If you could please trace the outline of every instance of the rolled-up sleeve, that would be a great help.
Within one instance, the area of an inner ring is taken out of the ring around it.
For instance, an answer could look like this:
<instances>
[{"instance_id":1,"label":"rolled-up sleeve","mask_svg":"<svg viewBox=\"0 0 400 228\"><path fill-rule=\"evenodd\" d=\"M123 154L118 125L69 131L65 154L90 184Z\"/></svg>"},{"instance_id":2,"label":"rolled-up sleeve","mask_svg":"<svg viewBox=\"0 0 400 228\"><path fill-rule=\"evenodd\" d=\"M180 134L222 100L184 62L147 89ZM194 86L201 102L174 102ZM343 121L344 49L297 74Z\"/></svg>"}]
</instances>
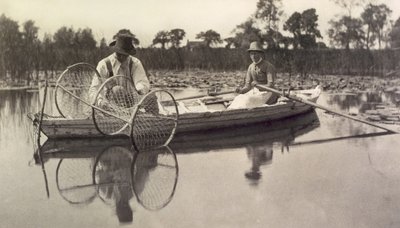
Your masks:
<instances>
[{"instance_id":1,"label":"rolled-up sleeve","mask_svg":"<svg viewBox=\"0 0 400 228\"><path fill-rule=\"evenodd\" d=\"M132 68L131 70L133 78L134 83L137 90L141 90L145 92L146 94L150 89L150 83L147 77L146 73L142 64L141 61L135 58L132 58L133 62Z\"/></svg>"},{"instance_id":2,"label":"rolled-up sleeve","mask_svg":"<svg viewBox=\"0 0 400 228\"><path fill-rule=\"evenodd\" d=\"M98 64L96 68L96 69L100 75L100 78L96 73L93 77L90 88L89 89L89 94L90 102L92 103L94 102L98 91L102 83L106 77L108 73L106 65L104 60L101 60Z\"/></svg>"},{"instance_id":3,"label":"rolled-up sleeve","mask_svg":"<svg viewBox=\"0 0 400 228\"><path fill-rule=\"evenodd\" d=\"M268 79L267 86L270 87L274 87L275 82L276 78L276 70L274 66L272 65L269 66L269 71L271 72L267 72L267 81Z\"/></svg>"},{"instance_id":4,"label":"rolled-up sleeve","mask_svg":"<svg viewBox=\"0 0 400 228\"><path fill-rule=\"evenodd\" d=\"M240 93L244 94L245 93L246 93L251 90L251 83L253 80L251 75L252 69L252 63L248 68L245 79L244 86L240 89Z\"/></svg>"}]
</instances>

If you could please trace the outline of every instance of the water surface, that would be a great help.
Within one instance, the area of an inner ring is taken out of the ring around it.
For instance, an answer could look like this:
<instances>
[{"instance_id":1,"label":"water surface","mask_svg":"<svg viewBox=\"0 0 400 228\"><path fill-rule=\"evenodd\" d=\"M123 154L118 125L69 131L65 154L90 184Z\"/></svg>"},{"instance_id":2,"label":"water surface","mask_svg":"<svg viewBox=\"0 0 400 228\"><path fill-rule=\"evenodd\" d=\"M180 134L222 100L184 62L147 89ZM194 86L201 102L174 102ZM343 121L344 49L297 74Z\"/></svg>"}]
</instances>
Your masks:
<instances>
[{"instance_id":1,"label":"water surface","mask_svg":"<svg viewBox=\"0 0 400 228\"><path fill-rule=\"evenodd\" d=\"M1 227L117 227L123 225L127 227L400 227L400 193L400 137L394 134L371 137L356 137L338 140L332 138L378 133L383 131L370 126L330 114L320 110L288 121L258 124L244 128L180 136L171 143L169 150L136 158L130 152L129 142L121 140L46 142L44 148L62 151L44 157L44 169L34 161L33 150L32 126L25 114L39 111L39 94L14 91L0 94L0 180L2 184L0 194L1 204L0 209ZM386 95L335 96L323 93L318 103L346 112L362 112L368 103L390 100ZM129 175L134 171L136 187L129 185ZM185 91L174 95L179 96L193 95L196 91ZM89 187L69 190L70 185L85 185ZM49 198L47 196L44 172L48 183ZM47 113L55 112L54 107L46 107ZM99 187L93 187L93 174ZM108 185L111 179L120 183ZM134 159L138 165L132 165Z\"/></svg>"}]
</instances>

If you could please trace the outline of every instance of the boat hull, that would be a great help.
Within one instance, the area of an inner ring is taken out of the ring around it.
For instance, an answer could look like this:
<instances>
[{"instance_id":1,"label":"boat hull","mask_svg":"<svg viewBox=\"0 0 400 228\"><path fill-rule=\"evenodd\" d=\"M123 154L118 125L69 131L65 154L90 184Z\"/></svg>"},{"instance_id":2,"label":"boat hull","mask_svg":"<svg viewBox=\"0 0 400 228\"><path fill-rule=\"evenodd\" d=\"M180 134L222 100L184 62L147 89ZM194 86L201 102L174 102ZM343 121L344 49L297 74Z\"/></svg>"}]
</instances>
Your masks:
<instances>
[{"instance_id":1,"label":"boat hull","mask_svg":"<svg viewBox=\"0 0 400 228\"><path fill-rule=\"evenodd\" d=\"M229 109L217 111L213 110L202 112L194 112L180 113L178 122L178 126L176 130L176 134L214 129L228 128L234 126L242 126L257 123L284 119L299 115L314 108L303 103L287 100L284 102L280 102L276 104L248 109ZM106 137L98 131L95 126L91 118L83 119L49 118L44 118L41 127L42 132L49 138L53 139L60 138L83 138ZM313 93L306 99L315 102L318 98L320 91L309 90Z\"/></svg>"}]
</instances>

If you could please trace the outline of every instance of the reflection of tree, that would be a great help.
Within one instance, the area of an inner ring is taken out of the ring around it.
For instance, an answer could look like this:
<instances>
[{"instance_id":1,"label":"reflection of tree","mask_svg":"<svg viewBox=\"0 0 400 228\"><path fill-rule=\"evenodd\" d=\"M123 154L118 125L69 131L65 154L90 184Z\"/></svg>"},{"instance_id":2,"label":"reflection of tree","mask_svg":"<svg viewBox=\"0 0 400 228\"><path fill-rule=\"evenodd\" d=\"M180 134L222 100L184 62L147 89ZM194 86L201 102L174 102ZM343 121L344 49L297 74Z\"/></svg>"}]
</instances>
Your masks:
<instances>
[{"instance_id":1,"label":"reflection of tree","mask_svg":"<svg viewBox=\"0 0 400 228\"><path fill-rule=\"evenodd\" d=\"M270 164L272 161L273 152L273 148L272 143L267 143L269 144L255 145L249 145L246 147L247 153L247 155L251 162L251 166L250 170L245 173L245 177L250 180L252 185L257 185L259 180L261 177L260 167L264 165Z\"/></svg>"},{"instance_id":2,"label":"reflection of tree","mask_svg":"<svg viewBox=\"0 0 400 228\"><path fill-rule=\"evenodd\" d=\"M331 96L331 99L327 100L327 104L331 105L335 105L339 110L348 110L353 107L359 107L362 103L361 99L362 94L358 94L356 95L335 95Z\"/></svg>"},{"instance_id":3,"label":"reflection of tree","mask_svg":"<svg viewBox=\"0 0 400 228\"><path fill-rule=\"evenodd\" d=\"M331 106L335 106L338 111L343 111L343 110L347 111L352 108L356 108L359 113L363 113L367 110L376 109L376 105L382 103L388 103L395 104L399 102L400 98L398 94L391 92L367 92L363 93L359 93L350 95L333 95L327 100L327 104Z\"/></svg>"}]
</instances>

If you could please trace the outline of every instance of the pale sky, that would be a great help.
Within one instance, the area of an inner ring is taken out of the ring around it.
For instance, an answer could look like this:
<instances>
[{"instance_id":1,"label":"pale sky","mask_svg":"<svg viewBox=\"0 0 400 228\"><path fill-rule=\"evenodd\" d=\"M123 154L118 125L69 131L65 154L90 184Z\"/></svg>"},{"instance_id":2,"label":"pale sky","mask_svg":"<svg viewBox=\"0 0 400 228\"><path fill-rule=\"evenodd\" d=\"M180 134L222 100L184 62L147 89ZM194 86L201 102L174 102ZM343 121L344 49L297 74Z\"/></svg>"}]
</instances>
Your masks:
<instances>
[{"instance_id":1,"label":"pale sky","mask_svg":"<svg viewBox=\"0 0 400 228\"><path fill-rule=\"evenodd\" d=\"M72 27L76 29L90 27L98 42L103 36L108 42L119 29L126 28L131 30L145 47L151 44L152 40L158 31L179 28L184 29L186 33L185 39L194 40L197 33L211 29L221 34L222 39L233 35L232 30L239 24L243 23L249 16L255 12L257 0L134 0L17 0L0 0L0 13L18 22L20 26L27 20L32 19L39 28L40 38L45 33L53 34L62 26ZM323 36L327 39L328 21L336 15L346 12L329 0L282 0L285 16L282 23L295 11L301 12L310 8L315 8L319 18L319 28ZM396 20L400 15L400 0L375 0L375 3L384 3L393 10L392 19ZM352 16L359 16L360 9Z\"/></svg>"}]
</instances>

